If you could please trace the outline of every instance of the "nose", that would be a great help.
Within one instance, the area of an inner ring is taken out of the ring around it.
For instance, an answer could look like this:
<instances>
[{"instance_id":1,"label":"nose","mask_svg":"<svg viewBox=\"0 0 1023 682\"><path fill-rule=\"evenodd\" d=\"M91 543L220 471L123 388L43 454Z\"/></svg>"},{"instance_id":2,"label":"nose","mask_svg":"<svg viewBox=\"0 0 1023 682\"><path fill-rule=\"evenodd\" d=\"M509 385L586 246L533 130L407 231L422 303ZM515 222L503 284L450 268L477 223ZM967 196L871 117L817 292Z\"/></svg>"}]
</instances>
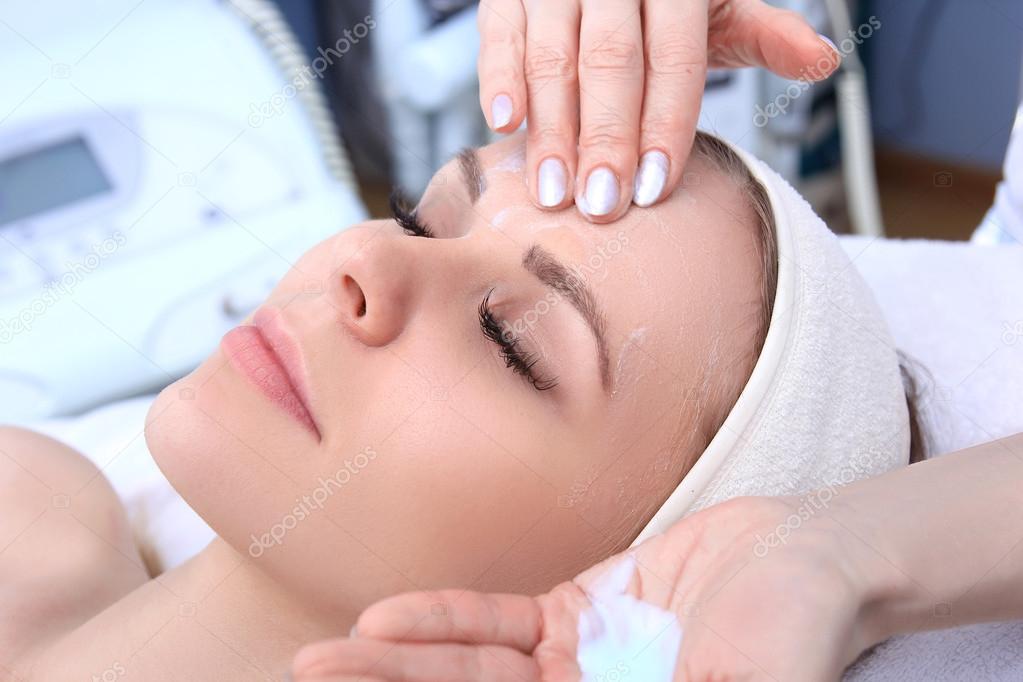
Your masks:
<instances>
[{"instance_id":1,"label":"nose","mask_svg":"<svg viewBox=\"0 0 1023 682\"><path fill-rule=\"evenodd\" d=\"M352 232L341 236L341 251L338 255L340 266L333 276L335 292L334 298L339 309L341 323L345 329L361 342L370 346L383 346L394 340L403 330L412 304L413 284L413 263L403 245L404 239L376 231L368 235Z\"/></svg>"}]
</instances>

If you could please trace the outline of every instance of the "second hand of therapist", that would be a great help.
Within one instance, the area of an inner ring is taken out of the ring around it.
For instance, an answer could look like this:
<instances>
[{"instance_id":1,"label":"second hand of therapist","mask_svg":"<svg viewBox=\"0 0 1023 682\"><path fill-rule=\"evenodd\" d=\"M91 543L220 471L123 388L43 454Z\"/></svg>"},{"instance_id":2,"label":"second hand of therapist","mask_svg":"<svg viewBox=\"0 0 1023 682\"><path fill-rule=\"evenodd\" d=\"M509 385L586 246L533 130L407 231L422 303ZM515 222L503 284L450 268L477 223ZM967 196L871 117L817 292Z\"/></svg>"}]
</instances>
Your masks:
<instances>
[{"instance_id":1,"label":"second hand of therapist","mask_svg":"<svg viewBox=\"0 0 1023 682\"><path fill-rule=\"evenodd\" d=\"M649 207L666 197L679 185L694 137L708 67L762 66L785 78L810 77L809 67L829 63L830 69L813 69L811 77L826 78L839 63L839 53L796 13L772 7L757 0L481 0L478 17L481 40L479 68L481 106L492 130L511 133L527 120L526 164L530 195L539 207L558 210L574 202L585 218L601 224L621 218L631 203Z\"/></svg>"}]
</instances>

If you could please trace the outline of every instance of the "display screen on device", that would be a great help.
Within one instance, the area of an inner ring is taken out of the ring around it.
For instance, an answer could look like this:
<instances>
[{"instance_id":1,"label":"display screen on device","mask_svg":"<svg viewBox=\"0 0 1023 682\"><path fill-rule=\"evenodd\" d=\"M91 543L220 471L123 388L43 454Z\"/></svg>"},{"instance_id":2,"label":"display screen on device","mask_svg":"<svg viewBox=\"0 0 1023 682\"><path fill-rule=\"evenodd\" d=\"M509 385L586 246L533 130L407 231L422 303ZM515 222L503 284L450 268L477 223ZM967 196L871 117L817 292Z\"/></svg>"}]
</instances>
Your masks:
<instances>
[{"instance_id":1,"label":"display screen on device","mask_svg":"<svg viewBox=\"0 0 1023 682\"><path fill-rule=\"evenodd\" d=\"M83 137L74 137L58 143L5 159L0 159L0 225L25 218L99 194L110 191L112 187Z\"/></svg>"}]
</instances>

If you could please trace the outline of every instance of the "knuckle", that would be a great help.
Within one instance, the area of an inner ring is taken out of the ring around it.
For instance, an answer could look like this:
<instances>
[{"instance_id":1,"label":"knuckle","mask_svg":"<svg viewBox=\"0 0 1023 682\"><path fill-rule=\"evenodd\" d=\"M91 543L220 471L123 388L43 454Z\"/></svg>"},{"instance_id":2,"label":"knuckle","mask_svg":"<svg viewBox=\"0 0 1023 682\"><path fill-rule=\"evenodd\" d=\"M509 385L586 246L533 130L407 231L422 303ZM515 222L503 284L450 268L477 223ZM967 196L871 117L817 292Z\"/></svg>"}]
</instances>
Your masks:
<instances>
[{"instance_id":1,"label":"knuckle","mask_svg":"<svg viewBox=\"0 0 1023 682\"><path fill-rule=\"evenodd\" d=\"M522 34L506 26L502 28L489 27L486 31L486 35L485 40L481 41L481 52L487 51L504 54L510 53L519 50L522 39Z\"/></svg>"},{"instance_id":2,"label":"knuckle","mask_svg":"<svg viewBox=\"0 0 1023 682\"><path fill-rule=\"evenodd\" d=\"M586 68L600 71L630 73L640 69L640 53L639 46L634 42L615 32L605 32L597 35L593 43L584 50L582 61Z\"/></svg>"},{"instance_id":3,"label":"knuckle","mask_svg":"<svg viewBox=\"0 0 1023 682\"><path fill-rule=\"evenodd\" d=\"M559 148L564 145L564 141L572 138L570 125L559 125L552 123L530 127L528 133L528 146L539 149Z\"/></svg>"},{"instance_id":4,"label":"knuckle","mask_svg":"<svg viewBox=\"0 0 1023 682\"><path fill-rule=\"evenodd\" d=\"M477 15L477 26L480 33L489 35L490 29L495 26L508 25L507 12L502 12L501 4L502 0L480 0Z\"/></svg>"},{"instance_id":5,"label":"knuckle","mask_svg":"<svg viewBox=\"0 0 1023 682\"><path fill-rule=\"evenodd\" d=\"M575 61L570 53L563 46L543 44L529 48L525 64L526 77L531 80L563 80L575 78Z\"/></svg>"},{"instance_id":6,"label":"knuckle","mask_svg":"<svg viewBox=\"0 0 1023 682\"><path fill-rule=\"evenodd\" d=\"M610 117L588 122L584 125L578 141L581 147L602 148L635 147L634 142L627 128L619 121Z\"/></svg>"},{"instance_id":7,"label":"knuckle","mask_svg":"<svg viewBox=\"0 0 1023 682\"><path fill-rule=\"evenodd\" d=\"M647 70L654 75L674 75L682 73L691 73L703 69L706 59L706 48L696 39L682 32L672 31L651 39L648 45L646 57Z\"/></svg>"},{"instance_id":8,"label":"knuckle","mask_svg":"<svg viewBox=\"0 0 1023 682\"><path fill-rule=\"evenodd\" d=\"M678 134L681 118L681 112L678 107L674 109L668 109L646 113L642 125L642 134L644 138L661 141L674 141Z\"/></svg>"},{"instance_id":9,"label":"knuckle","mask_svg":"<svg viewBox=\"0 0 1023 682\"><path fill-rule=\"evenodd\" d=\"M502 59L495 59L481 55L478 60L477 67L480 74L481 81L507 85L518 82L521 78L521 74L508 60Z\"/></svg>"}]
</instances>

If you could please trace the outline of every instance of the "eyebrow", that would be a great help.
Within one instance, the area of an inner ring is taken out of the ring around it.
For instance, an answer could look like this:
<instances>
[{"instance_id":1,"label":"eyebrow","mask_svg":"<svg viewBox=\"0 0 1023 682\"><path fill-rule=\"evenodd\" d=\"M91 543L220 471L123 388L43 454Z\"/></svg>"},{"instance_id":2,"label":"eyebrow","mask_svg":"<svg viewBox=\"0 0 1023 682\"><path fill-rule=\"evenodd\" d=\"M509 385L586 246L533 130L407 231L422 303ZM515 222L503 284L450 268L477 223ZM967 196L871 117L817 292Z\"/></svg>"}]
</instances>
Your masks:
<instances>
[{"instance_id":1,"label":"eyebrow","mask_svg":"<svg viewBox=\"0 0 1023 682\"><path fill-rule=\"evenodd\" d=\"M470 203L474 205L486 188L484 175L478 154L476 150L472 148L463 148L457 155L458 162L461 170L462 177L470 197Z\"/></svg>"},{"instance_id":2,"label":"eyebrow","mask_svg":"<svg viewBox=\"0 0 1023 682\"><path fill-rule=\"evenodd\" d=\"M523 255L522 266L545 285L566 298L581 315L594 336L597 346L598 362L602 386L606 393L610 387L608 348L606 333L606 318L591 289L583 279L560 262L553 255L538 244L533 244Z\"/></svg>"},{"instance_id":3,"label":"eyebrow","mask_svg":"<svg viewBox=\"0 0 1023 682\"><path fill-rule=\"evenodd\" d=\"M527 249L522 258L522 266L546 286L567 299L583 318L594 337L597 345L598 364L602 387L607 393L610 388L608 349L606 330L606 318L592 290L583 279L563 264L552 254L537 243ZM477 150L472 148L464 148L457 155L462 177L470 198L470 203L474 205L486 189L485 177Z\"/></svg>"}]
</instances>

